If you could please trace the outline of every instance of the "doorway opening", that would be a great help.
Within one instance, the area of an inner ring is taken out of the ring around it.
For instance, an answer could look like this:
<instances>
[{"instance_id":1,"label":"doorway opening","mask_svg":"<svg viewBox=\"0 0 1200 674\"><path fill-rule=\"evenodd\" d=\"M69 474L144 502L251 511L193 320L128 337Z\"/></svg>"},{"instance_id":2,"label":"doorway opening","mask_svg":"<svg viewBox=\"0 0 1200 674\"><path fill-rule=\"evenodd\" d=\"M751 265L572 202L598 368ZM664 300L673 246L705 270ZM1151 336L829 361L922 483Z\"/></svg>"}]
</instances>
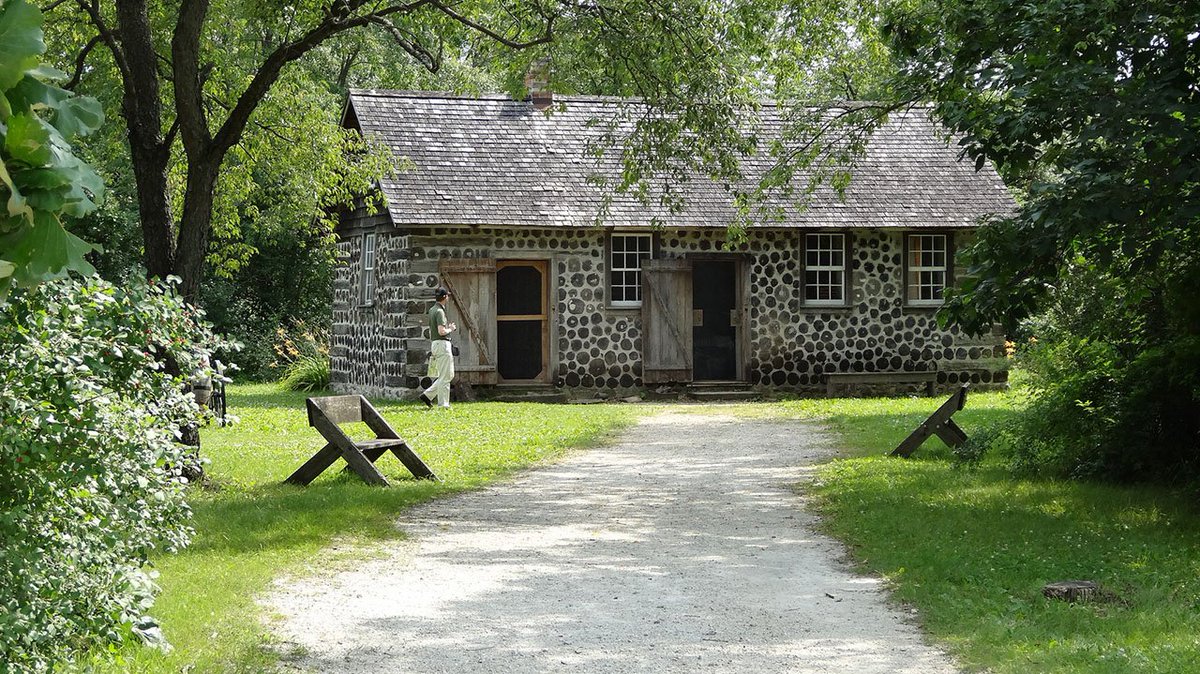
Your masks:
<instances>
[{"instance_id":1,"label":"doorway opening","mask_svg":"<svg viewBox=\"0 0 1200 674\"><path fill-rule=\"evenodd\" d=\"M741 323L739 302L738 263L732 259L694 259L692 278L693 302L693 381L733 381L738 379L738 334Z\"/></svg>"},{"instance_id":2,"label":"doorway opening","mask_svg":"<svg viewBox=\"0 0 1200 674\"><path fill-rule=\"evenodd\" d=\"M548 263L544 260L501 260L496 263L497 370L501 383L547 383L549 379L549 360Z\"/></svg>"}]
</instances>

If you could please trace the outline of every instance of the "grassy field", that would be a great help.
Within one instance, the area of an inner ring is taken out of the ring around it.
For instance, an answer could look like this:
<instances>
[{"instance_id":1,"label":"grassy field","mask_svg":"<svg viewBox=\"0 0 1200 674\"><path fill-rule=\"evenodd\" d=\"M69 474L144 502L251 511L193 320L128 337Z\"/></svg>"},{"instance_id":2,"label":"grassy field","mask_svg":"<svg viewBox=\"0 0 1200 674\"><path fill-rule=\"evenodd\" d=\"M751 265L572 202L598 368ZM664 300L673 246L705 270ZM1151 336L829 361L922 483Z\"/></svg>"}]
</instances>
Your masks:
<instances>
[{"instance_id":1,"label":"grassy field","mask_svg":"<svg viewBox=\"0 0 1200 674\"><path fill-rule=\"evenodd\" d=\"M313 566L344 563L371 552L371 544L401 536L393 523L404 508L448 493L476 487L530 465L556 458L572 448L593 445L634 419L635 409L629 406L582 406L519 404L459 404L450 412L431 411L416 403L382 404L378 409L445 482L415 481L390 454L376 464L394 485L385 489L368 487L335 467L305 489L279 483L324 443L306 423L303 394L286 393L271 384L230 388L230 410L241 422L225 428L211 427L202 432L202 445L216 489L191 493L196 534L192 545L178 555L165 555L155 560L162 592L153 611L175 649L169 656L147 649L128 650L109 670L125 672L262 672L278 659L270 648L255 600L276 577ZM366 437L369 431L361 423L352 428L355 436Z\"/></svg>"},{"instance_id":2,"label":"grassy field","mask_svg":"<svg viewBox=\"0 0 1200 674\"><path fill-rule=\"evenodd\" d=\"M826 529L847 543L853 558L864 570L889 579L896 598L914 607L924 628L973 670L1002 673L1195 672L1200 661L1200 520L1193 491L1013 479L996 456L971 469L956 466L948 449L934 437L909 461L883 456L940 403L942 399L795 400L724 407L741 416L816 419L837 433L846 457L823 466L815 488ZM143 649L127 652L112 670L143 672L260 672L276 662L255 601L276 577L318 565L343 564L370 553L373 544L400 536L392 523L405 507L451 492L475 487L578 447L593 445L657 406L464 403L444 415L413 404L386 404L379 409L446 482L438 485L410 480L399 463L386 456L379 465L396 485L389 489L366 488L353 477L331 472L304 489L279 484L322 443L305 423L302 394L283 393L273 386L238 386L231 391L231 411L242 418L237 426L205 429L203 443L218 490L194 492L196 540L185 552L156 559L163 591L154 612L177 650L168 656ZM1016 413L1020 394L973 394L955 419L969 434ZM1116 595L1112 601L1077 606L1045 600L1039 592L1045 582L1075 578L1097 580Z\"/></svg>"},{"instance_id":3,"label":"grassy field","mask_svg":"<svg viewBox=\"0 0 1200 674\"><path fill-rule=\"evenodd\" d=\"M1194 490L1013 479L999 457L988 457L975 469L955 466L945 445L933 437L911 461L883 456L941 401L924 399L797 401L780 404L782 414L825 419L840 435L847 453L858 456L829 463L819 473L816 493L828 532L846 542L861 568L889 579L897 599L916 607L923 626L973 670L1001 673L1184 673L1200 671L1200 515ZM1016 413L1020 393L970 395L966 408L954 418L968 433ZM1065 579L1094 579L1114 594L1110 601L1074 605L1042 598L1043 584Z\"/></svg>"}]
</instances>

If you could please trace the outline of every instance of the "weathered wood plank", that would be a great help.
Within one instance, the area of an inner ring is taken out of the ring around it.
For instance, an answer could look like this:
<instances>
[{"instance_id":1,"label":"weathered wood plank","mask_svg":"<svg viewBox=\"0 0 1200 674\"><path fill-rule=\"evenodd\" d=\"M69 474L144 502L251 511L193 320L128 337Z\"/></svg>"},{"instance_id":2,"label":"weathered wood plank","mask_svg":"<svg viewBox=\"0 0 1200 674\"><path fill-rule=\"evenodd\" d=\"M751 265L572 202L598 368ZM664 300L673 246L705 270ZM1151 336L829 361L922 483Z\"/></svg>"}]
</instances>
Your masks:
<instances>
[{"instance_id":1,"label":"weathered wood plank","mask_svg":"<svg viewBox=\"0 0 1200 674\"><path fill-rule=\"evenodd\" d=\"M285 483L294 484L300 486L305 486L309 484L341 456L340 450L332 443L328 443L304 464L285 480Z\"/></svg>"},{"instance_id":2,"label":"weathered wood plank","mask_svg":"<svg viewBox=\"0 0 1200 674\"><path fill-rule=\"evenodd\" d=\"M398 447L394 447L390 450L417 479L428 479L440 482L440 479L407 444L403 444Z\"/></svg>"},{"instance_id":3,"label":"weathered wood plank","mask_svg":"<svg viewBox=\"0 0 1200 674\"><path fill-rule=\"evenodd\" d=\"M313 409L320 410L323 416L334 424L358 422L362 420L362 406L364 399L358 395L345 395L316 398L308 398L306 402L309 416L309 425L315 427Z\"/></svg>"},{"instance_id":4,"label":"weathered wood plank","mask_svg":"<svg viewBox=\"0 0 1200 674\"><path fill-rule=\"evenodd\" d=\"M898 371L894 372L830 373L826 375L827 395L832 397L837 393L837 386L857 384L925 383L927 394L932 395L933 387L937 379L937 371Z\"/></svg>"},{"instance_id":5,"label":"weathered wood plank","mask_svg":"<svg viewBox=\"0 0 1200 674\"><path fill-rule=\"evenodd\" d=\"M460 352L455 360L457 379L473 384L494 384L499 380L496 368L497 339L496 316L496 261L491 258L475 258L461 259L454 258L440 260L439 271L442 283L451 293L451 300L448 304L448 319L459 325L462 336L453 339Z\"/></svg>"},{"instance_id":6,"label":"weathered wood plank","mask_svg":"<svg viewBox=\"0 0 1200 674\"><path fill-rule=\"evenodd\" d=\"M643 330L642 337L643 380L647 384L669 382L690 382L693 376L692 349L692 268L689 260L647 260L644 264L642 275L643 294L642 303Z\"/></svg>"}]
</instances>

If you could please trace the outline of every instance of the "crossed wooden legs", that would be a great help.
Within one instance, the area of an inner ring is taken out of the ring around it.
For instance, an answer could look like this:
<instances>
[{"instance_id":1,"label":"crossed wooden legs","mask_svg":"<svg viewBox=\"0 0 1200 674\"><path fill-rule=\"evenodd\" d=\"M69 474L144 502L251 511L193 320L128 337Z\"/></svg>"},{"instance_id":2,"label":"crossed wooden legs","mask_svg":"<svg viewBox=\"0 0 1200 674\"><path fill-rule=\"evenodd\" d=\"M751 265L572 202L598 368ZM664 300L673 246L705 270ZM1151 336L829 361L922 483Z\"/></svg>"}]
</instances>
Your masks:
<instances>
[{"instance_id":1,"label":"crossed wooden legs","mask_svg":"<svg viewBox=\"0 0 1200 674\"><path fill-rule=\"evenodd\" d=\"M332 442L328 443L292 474L284 482L303 486L309 484L335 462L339 457L345 459L349 468L357 474L369 485L388 486L389 482L373 464L382 456L390 450L418 479L438 479L431 469L401 440L375 440L351 444L344 448L340 448Z\"/></svg>"}]
</instances>

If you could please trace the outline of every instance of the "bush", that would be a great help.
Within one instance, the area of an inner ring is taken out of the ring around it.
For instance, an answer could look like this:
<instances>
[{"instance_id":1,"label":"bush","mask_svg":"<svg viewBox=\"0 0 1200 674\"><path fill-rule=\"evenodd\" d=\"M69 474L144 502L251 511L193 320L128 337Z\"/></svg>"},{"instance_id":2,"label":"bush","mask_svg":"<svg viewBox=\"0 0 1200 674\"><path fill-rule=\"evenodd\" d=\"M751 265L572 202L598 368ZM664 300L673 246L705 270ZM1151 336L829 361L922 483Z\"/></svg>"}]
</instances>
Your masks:
<instances>
[{"instance_id":1,"label":"bush","mask_svg":"<svg viewBox=\"0 0 1200 674\"><path fill-rule=\"evenodd\" d=\"M1033 400L1015 424L994 434L990 448L1003 452L1019 472L1061 477L1167 481L1194 480L1200 469L1200 336L1194 334L1196 323L1188 298L1174 298L1160 290L1139 288L1084 266L1077 266L1055 291L1054 308L1028 325L1036 338L1021 350L1018 358L1028 373Z\"/></svg>"},{"instance_id":2,"label":"bush","mask_svg":"<svg viewBox=\"0 0 1200 674\"><path fill-rule=\"evenodd\" d=\"M329 333L323 329L311 330L302 322L297 322L291 334L279 327L275 349L284 373L281 383L286 389L296 391L318 391L328 389L330 381Z\"/></svg>"},{"instance_id":3,"label":"bush","mask_svg":"<svg viewBox=\"0 0 1200 674\"><path fill-rule=\"evenodd\" d=\"M155 594L146 562L153 549L178 550L189 541L188 508L183 498L186 449L177 441L180 427L199 418L200 410L184 389L184 380L195 373L218 342L195 314L167 287L136 280L119 289L99 280L54 282L14 294L0 315L0 466L0 661L17 671L45 671L71 661L88 649L132 638L132 626L145 617Z\"/></svg>"}]
</instances>

